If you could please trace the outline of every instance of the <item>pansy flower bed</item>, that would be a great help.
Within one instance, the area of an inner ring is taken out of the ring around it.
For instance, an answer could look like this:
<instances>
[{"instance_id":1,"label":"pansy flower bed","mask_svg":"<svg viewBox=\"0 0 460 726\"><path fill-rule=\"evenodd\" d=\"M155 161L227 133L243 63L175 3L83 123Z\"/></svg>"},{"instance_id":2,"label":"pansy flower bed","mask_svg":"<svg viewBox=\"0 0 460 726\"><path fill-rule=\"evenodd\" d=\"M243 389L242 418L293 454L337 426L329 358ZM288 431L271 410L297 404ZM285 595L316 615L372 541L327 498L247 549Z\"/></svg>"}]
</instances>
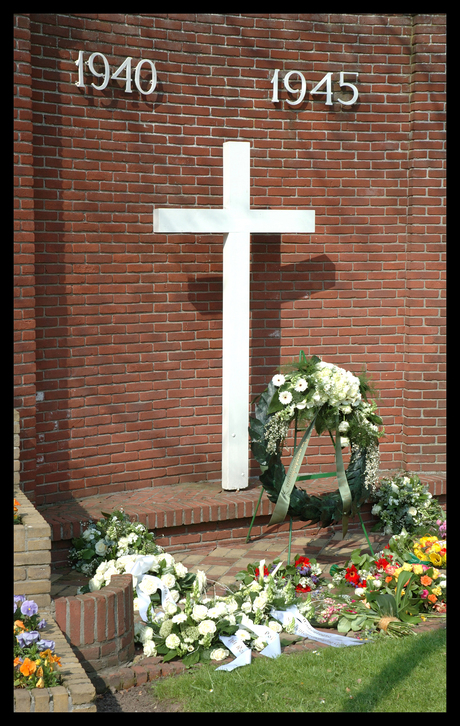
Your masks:
<instances>
[{"instance_id":1,"label":"pansy flower bed","mask_svg":"<svg viewBox=\"0 0 460 726\"><path fill-rule=\"evenodd\" d=\"M15 596L14 597L14 688L48 688L59 684L63 681L57 669L61 666L60 659L54 652L55 648L55 642L44 638L41 633L46 627L46 621L39 616L37 604L33 600L29 600L24 596Z\"/></svg>"}]
</instances>

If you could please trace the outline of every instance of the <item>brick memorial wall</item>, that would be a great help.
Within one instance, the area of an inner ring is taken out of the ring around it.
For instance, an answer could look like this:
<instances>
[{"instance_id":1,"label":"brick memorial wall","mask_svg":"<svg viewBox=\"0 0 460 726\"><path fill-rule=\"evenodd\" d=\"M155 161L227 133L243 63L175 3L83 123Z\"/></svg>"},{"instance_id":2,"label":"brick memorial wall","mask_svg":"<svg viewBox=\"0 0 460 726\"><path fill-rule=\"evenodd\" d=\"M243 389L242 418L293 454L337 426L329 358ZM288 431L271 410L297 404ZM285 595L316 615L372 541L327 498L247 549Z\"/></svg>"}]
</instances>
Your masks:
<instances>
[{"instance_id":1,"label":"brick memorial wall","mask_svg":"<svg viewBox=\"0 0 460 726\"><path fill-rule=\"evenodd\" d=\"M222 207L222 142L251 142L251 207L265 209L314 209L317 220L314 234L251 236L250 398L261 392L278 366L305 351L357 372L364 365L380 391L379 408L387 433L380 446L383 470L404 469L443 477L445 470L445 14L199 14L19 13L14 15L15 65L15 216L15 406L21 417L21 487L36 506L95 495L180 482L218 481L221 475L222 235L164 235L153 233L153 207ZM320 472L334 462L328 439L311 439L308 461ZM251 475L257 478L259 468L251 461Z\"/></svg>"}]
</instances>

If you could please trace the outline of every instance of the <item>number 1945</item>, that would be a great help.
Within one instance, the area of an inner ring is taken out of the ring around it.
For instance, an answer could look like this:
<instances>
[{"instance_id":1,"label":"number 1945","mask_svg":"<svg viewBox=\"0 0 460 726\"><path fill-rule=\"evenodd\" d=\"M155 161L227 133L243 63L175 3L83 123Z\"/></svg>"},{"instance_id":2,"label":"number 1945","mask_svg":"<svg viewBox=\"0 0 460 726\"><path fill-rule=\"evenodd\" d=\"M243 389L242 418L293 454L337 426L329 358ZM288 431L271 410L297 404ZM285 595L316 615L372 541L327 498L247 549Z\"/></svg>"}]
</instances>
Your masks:
<instances>
[{"instance_id":1,"label":"number 1945","mask_svg":"<svg viewBox=\"0 0 460 726\"><path fill-rule=\"evenodd\" d=\"M307 86L305 76L299 71L293 70L286 73L283 79L283 83L287 92L292 95L297 94L297 98L286 98L288 104L295 106L302 103L307 93ZM325 105L333 105L332 96L332 72L328 72L323 77L309 92L309 96L320 95L325 95ZM352 105L358 100L358 91L357 86L345 79L353 75L356 81L358 77L358 72L351 72L341 71L339 74L339 84L340 88L353 91L351 99L345 100L338 98L337 101L343 105ZM276 69L271 80L273 90L271 99L274 104L279 102L278 90L279 82L279 69ZM291 84L291 78L296 77L300 80L300 86L294 88Z\"/></svg>"}]
</instances>

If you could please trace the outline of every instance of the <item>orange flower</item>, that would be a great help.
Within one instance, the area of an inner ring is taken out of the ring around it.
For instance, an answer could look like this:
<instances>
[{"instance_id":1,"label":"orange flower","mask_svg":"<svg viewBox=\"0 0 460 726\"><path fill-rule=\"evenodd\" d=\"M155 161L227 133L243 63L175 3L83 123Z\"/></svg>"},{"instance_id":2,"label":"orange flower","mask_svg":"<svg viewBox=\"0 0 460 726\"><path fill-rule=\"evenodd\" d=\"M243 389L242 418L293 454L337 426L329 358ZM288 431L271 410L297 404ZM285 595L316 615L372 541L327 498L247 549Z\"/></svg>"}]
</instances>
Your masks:
<instances>
[{"instance_id":1,"label":"orange flower","mask_svg":"<svg viewBox=\"0 0 460 726\"><path fill-rule=\"evenodd\" d=\"M393 579L392 576L388 576L385 578L385 582L388 583L390 583L392 580Z\"/></svg>"},{"instance_id":2,"label":"orange flower","mask_svg":"<svg viewBox=\"0 0 460 726\"><path fill-rule=\"evenodd\" d=\"M27 677L34 673L36 669L36 665L35 662L26 657L19 669L22 674Z\"/></svg>"},{"instance_id":3,"label":"orange flower","mask_svg":"<svg viewBox=\"0 0 460 726\"><path fill-rule=\"evenodd\" d=\"M433 594L431 594L428 596L428 600L433 603L435 603L437 601L437 597Z\"/></svg>"},{"instance_id":4,"label":"orange flower","mask_svg":"<svg viewBox=\"0 0 460 726\"><path fill-rule=\"evenodd\" d=\"M14 664L13 662L14 667L18 665L22 662L20 658L19 657L18 655L14 660Z\"/></svg>"},{"instance_id":5,"label":"orange flower","mask_svg":"<svg viewBox=\"0 0 460 726\"><path fill-rule=\"evenodd\" d=\"M27 629L26 628L24 624L21 620L16 620L14 623L14 627L20 628L23 630Z\"/></svg>"},{"instance_id":6,"label":"orange flower","mask_svg":"<svg viewBox=\"0 0 460 726\"><path fill-rule=\"evenodd\" d=\"M425 575L423 576L422 576L420 580L421 584L427 586L431 585L432 581L432 580L429 576Z\"/></svg>"}]
</instances>

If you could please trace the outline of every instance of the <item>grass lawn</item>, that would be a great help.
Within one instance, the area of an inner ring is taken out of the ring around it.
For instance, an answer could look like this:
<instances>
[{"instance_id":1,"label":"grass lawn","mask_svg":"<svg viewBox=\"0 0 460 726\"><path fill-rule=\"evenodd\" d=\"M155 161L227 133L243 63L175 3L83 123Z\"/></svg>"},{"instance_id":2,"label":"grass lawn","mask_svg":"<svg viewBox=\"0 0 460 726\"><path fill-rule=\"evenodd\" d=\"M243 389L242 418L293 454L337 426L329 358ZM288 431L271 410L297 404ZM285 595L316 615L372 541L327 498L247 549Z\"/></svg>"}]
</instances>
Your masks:
<instances>
[{"instance_id":1,"label":"grass lawn","mask_svg":"<svg viewBox=\"0 0 460 726\"><path fill-rule=\"evenodd\" d=\"M318 646L317 650L285 655L275 659L260 657L253 659L251 664L228 672L215 670L217 665L204 665L178 676L154 683L151 690L155 697L180 702L184 711L195 712L446 712L446 630L442 629L403 638L381 637L374 642L352 647L338 648Z\"/></svg>"}]
</instances>

